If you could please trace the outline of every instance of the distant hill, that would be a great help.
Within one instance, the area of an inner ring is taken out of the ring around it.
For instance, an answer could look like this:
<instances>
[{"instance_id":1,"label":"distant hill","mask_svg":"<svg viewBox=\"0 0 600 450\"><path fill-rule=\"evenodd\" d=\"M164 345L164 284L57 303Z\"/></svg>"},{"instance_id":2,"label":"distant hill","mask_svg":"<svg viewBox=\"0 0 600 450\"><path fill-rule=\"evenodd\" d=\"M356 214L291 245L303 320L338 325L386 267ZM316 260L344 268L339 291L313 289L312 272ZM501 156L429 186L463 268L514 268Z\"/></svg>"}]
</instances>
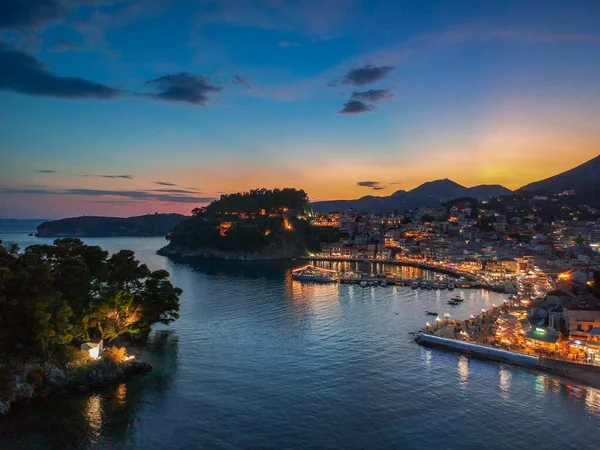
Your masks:
<instances>
[{"instance_id":1,"label":"distant hill","mask_svg":"<svg viewBox=\"0 0 600 450\"><path fill-rule=\"evenodd\" d=\"M180 214L152 214L126 218L90 216L84 216L45 222L37 227L37 237L99 237L132 236L146 237L157 236L166 236L175 226L188 217Z\"/></svg>"},{"instance_id":2,"label":"distant hill","mask_svg":"<svg viewBox=\"0 0 600 450\"><path fill-rule=\"evenodd\" d=\"M448 179L443 179L425 183L410 191L398 190L388 197L367 196L354 200L340 200L316 202L311 205L316 212L327 212L342 211L348 209L354 209L358 211L373 211L390 212L395 210L410 209L421 207L435 207L448 200L463 197L471 197L479 199L483 199L511 194L511 190L499 185L481 185L468 188Z\"/></svg>"},{"instance_id":3,"label":"distant hill","mask_svg":"<svg viewBox=\"0 0 600 450\"><path fill-rule=\"evenodd\" d=\"M518 192L523 192L552 194L559 193L568 190L574 190L579 194L586 192L597 192L600 185L600 155L574 168L543 180L528 184L518 189Z\"/></svg>"}]
</instances>

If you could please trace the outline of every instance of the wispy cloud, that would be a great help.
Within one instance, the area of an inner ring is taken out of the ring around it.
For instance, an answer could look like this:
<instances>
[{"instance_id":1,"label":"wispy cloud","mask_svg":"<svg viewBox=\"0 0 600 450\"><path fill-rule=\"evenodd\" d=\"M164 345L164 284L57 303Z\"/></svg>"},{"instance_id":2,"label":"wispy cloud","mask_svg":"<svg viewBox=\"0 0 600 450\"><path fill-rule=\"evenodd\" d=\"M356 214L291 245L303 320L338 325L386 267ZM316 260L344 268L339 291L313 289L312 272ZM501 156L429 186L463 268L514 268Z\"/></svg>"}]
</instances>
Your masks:
<instances>
[{"instance_id":1,"label":"wispy cloud","mask_svg":"<svg viewBox=\"0 0 600 450\"><path fill-rule=\"evenodd\" d=\"M232 78L231 82L234 84L241 85L247 88L248 89L252 89L252 86L248 78L241 76L236 75Z\"/></svg>"},{"instance_id":2,"label":"wispy cloud","mask_svg":"<svg viewBox=\"0 0 600 450\"><path fill-rule=\"evenodd\" d=\"M35 170L32 172L37 173L43 173L47 174L58 173L54 170L45 169L41 169L39 170Z\"/></svg>"},{"instance_id":3,"label":"wispy cloud","mask_svg":"<svg viewBox=\"0 0 600 450\"><path fill-rule=\"evenodd\" d=\"M134 179L134 175L124 174L119 174L115 175L107 174L81 174L77 176L86 177L95 177L99 178L118 179L125 179L130 180Z\"/></svg>"},{"instance_id":4,"label":"wispy cloud","mask_svg":"<svg viewBox=\"0 0 600 450\"><path fill-rule=\"evenodd\" d=\"M51 51L59 53L70 51L80 51L84 49L80 44L70 41L62 39L58 39L55 43L51 50Z\"/></svg>"},{"instance_id":5,"label":"wispy cloud","mask_svg":"<svg viewBox=\"0 0 600 450\"><path fill-rule=\"evenodd\" d=\"M177 186L177 184L172 182L164 181L154 181L153 183L158 185L165 186Z\"/></svg>"},{"instance_id":6,"label":"wispy cloud","mask_svg":"<svg viewBox=\"0 0 600 450\"><path fill-rule=\"evenodd\" d=\"M70 195L77 196L100 197L105 196L122 197L134 200L149 200L178 203L205 203L214 200L214 197L197 197L180 195L176 194L153 191L127 191L107 190L85 189L66 189L62 190L56 189L32 189L10 188L0 188L0 194L52 195L59 195L66 196Z\"/></svg>"},{"instance_id":7,"label":"wispy cloud","mask_svg":"<svg viewBox=\"0 0 600 450\"><path fill-rule=\"evenodd\" d=\"M385 189L385 186L380 183L382 182L376 181L359 181L358 183L357 181L357 186L371 188L369 189L376 190L381 190Z\"/></svg>"},{"instance_id":8,"label":"wispy cloud","mask_svg":"<svg viewBox=\"0 0 600 450\"><path fill-rule=\"evenodd\" d=\"M376 103L382 100L392 98L393 94L390 89L371 89L364 92L354 92L350 99L363 101L372 103Z\"/></svg>"},{"instance_id":9,"label":"wispy cloud","mask_svg":"<svg viewBox=\"0 0 600 450\"><path fill-rule=\"evenodd\" d=\"M279 47L299 47L301 46L298 42L292 41L283 41L278 44Z\"/></svg>"}]
</instances>

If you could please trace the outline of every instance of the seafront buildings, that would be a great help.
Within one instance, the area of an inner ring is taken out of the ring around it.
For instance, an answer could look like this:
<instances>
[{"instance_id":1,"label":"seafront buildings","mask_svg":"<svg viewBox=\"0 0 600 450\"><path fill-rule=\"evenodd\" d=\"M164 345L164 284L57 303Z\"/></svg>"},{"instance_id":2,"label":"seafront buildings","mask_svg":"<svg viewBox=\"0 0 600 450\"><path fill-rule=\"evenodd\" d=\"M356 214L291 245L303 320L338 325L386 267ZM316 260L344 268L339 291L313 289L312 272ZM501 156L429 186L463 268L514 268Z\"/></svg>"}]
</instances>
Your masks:
<instances>
[{"instance_id":1,"label":"seafront buildings","mask_svg":"<svg viewBox=\"0 0 600 450\"><path fill-rule=\"evenodd\" d=\"M596 285L600 277L600 222L598 212L588 208L567 210L567 218L563 220L545 221L544 206L556 206L552 198L533 196L523 206L503 205L500 213L497 208L487 209L485 202L476 205L459 201L440 207L390 213L362 213L352 210L328 214L317 214L313 222L314 226L339 230L339 241L322 244L322 252L312 256L320 259L385 261L424 264L465 274L488 285L495 286L515 295L515 302L502 318L494 321L489 344L549 352L553 355L581 355L581 358L594 356L594 362L600 364L600 287Z\"/></svg>"}]
</instances>

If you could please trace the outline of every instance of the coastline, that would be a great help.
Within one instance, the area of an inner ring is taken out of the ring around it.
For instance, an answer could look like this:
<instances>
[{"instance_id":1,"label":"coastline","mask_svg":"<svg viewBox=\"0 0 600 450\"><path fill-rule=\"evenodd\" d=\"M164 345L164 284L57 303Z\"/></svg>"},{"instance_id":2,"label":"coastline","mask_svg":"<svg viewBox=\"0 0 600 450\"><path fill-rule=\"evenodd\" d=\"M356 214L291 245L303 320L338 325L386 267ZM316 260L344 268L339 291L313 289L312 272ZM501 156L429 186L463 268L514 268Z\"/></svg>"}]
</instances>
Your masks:
<instances>
[{"instance_id":1,"label":"coastline","mask_svg":"<svg viewBox=\"0 0 600 450\"><path fill-rule=\"evenodd\" d=\"M84 392L88 390L105 386L115 383L126 381L137 375L152 371L152 365L144 361L137 360L120 363L107 362L100 359L82 371L72 367L62 367L48 362L38 363L26 363L21 365L20 370L13 370L10 391L0 398L0 418L8 414L13 406L37 398L77 392ZM40 373L39 378L34 383L29 375L36 371Z\"/></svg>"},{"instance_id":2,"label":"coastline","mask_svg":"<svg viewBox=\"0 0 600 450\"><path fill-rule=\"evenodd\" d=\"M462 354L482 360L512 365L518 367L535 370L563 378L595 388L600 388L600 367L586 365L537 356L526 355L519 353L456 340L432 335L420 331L414 342L426 347L431 347Z\"/></svg>"}]
</instances>

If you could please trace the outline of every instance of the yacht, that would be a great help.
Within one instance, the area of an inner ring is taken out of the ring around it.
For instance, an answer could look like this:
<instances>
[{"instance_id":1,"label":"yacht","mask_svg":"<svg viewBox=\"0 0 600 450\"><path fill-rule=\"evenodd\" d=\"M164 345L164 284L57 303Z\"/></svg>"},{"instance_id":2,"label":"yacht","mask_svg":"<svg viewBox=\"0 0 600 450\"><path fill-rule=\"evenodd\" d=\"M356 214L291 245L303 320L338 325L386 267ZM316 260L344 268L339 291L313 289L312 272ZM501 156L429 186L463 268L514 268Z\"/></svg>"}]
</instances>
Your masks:
<instances>
[{"instance_id":1,"label":"yacht","mask_svg":"<svg viewBox=\"0 0 600 450\"><path fill-rule=\"evenodd\" d=\"M331 283L339 281L339 275L336 271L323 269L313 266L308 265L292 271L292 278L296 280L303 281L308 281L322 283Z\"/></svg>"}]
</instances>

